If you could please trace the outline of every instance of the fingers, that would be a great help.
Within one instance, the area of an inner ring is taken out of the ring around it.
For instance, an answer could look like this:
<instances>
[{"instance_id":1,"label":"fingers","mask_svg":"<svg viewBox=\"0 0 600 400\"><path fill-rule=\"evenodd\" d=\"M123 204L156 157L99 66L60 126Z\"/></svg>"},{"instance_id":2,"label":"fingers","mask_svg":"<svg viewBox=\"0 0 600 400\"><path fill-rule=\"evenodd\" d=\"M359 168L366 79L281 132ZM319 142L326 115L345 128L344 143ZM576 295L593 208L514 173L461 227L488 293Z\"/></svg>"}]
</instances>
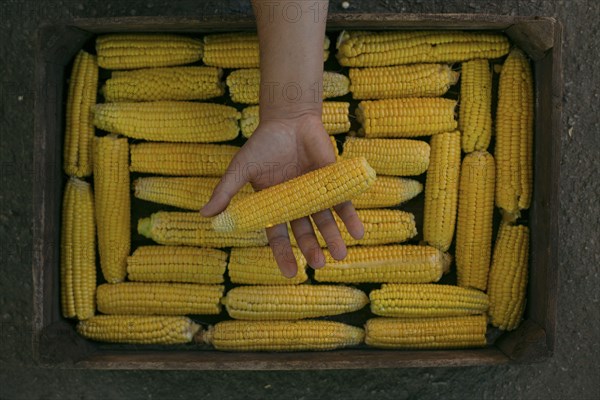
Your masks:
<instances>
[{"instance_id":1,"label":"fingers","mask_svg":"<svg viewBox=\"0 0 600 400\"><path fill-rule=\"evenodd\" d=\"M228 167L228 169L215 188L208 203L200 210L201 215L205 217L211 217L223 211L228 205L233 197L248 181L247 177L243 174L237 173L240 171L239 166L240 160L235 156Z\"/></svg>"},{"instance_id":2,"label":"fingers","mask_svg":"<svg viewBox=\"0 0 600 400\"><path fill-rule=\"evenodd\" d=\"M348 201L335 206L334 205L334 209L343 222L351 236L356 239L361 239L364 235L364 227L354 207L350 201Z\"/></svg>"},{"instance_id":3,"label":"fingers","mask_svg":"<svg viewBox=\"0 0 600 400\"><path fill-rule=\"evenodd\" d=\"M310 218L306 217L291 222L290 224L297 244L304 255L309 265L315 269L323 267L325 264L325 257L316 237Z\"/></svg>"},{"instance_id":4,"label":"fingers","mask_svg":"<svg viewBox=\"0 0 600 400\"><path fill-rule=\"evenodd\" d=\"M286 224L280 224L266 229L266 232L269 243L280 270L285 277L290 278L294 277L297 272L297 265L290 241Z\"/></svg>"},{"instance_id":5,"label":"fingers","mask_svg":"<svg viewBox=\"0 0 600 400\"><path fill-rule=\"evenodd\" d=\"M346 247L340 233L339 229L331 211L327 209L311 215L317 227L321 233L326 243L332 257L337 260L343 259L346 255Z\"/></svg>"}]
</instances>

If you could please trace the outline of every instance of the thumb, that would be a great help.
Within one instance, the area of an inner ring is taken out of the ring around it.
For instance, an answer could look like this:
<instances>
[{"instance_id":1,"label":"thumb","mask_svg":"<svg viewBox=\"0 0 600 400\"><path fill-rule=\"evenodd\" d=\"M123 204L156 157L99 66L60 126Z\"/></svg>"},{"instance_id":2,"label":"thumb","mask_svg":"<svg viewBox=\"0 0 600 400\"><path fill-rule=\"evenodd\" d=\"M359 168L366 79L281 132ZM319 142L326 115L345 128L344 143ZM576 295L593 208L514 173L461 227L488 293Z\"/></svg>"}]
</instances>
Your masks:
<instances>
[{"instance_id":1,"label":"thumb","mask_svg":"<svg viewBox=\"0 0 600 400\"><path fill-rule=\"evenodd\" d=\"M240 163L234 158L229 165L224 175L213 191L210 199L200 211L201 215L205 217L211 217L223 211L229 204L231 200L237 193L248 181L247 177L243 176L246 174L241 173Z\"/></svg>"}]
</instances>

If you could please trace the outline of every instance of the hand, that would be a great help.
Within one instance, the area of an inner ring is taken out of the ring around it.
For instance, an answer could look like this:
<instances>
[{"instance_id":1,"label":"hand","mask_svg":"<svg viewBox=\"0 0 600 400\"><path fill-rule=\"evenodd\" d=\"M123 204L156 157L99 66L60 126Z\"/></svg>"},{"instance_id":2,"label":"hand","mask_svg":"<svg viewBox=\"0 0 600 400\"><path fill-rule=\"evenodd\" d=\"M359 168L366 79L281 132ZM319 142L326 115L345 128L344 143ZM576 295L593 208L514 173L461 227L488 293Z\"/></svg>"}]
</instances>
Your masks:
<instances>
[{"instance_id":1,"label":"hand","mask_svg":"<svg viewBox=\"0 0 600 400\"><path fill-rule=\"evenodd\" d=\"M234 195L249 181L255 190L261 190L335 162L335 154L320 117L312 114L301 114L283 119L261 119L260 124L247 142L236 155L229 166L228 170L215 189L210 200L201 211L202 216L214 216L225 209ZM268 240L281 271L285 277L294 277L297 271L297 265L293 254L286 224L281 224L266 229ZM325 258L318 242L309 217L305 217L290 222L297 244L312 268L324 267ZM343 259L346 255L346 248L331 211L327 209L312 215L312 219L324 238L331 254L334 259ZM351 202L345 202L333 208L344 223L352 237L359 239L364 235L364 229Z\"/></svg>"}]
</instances>

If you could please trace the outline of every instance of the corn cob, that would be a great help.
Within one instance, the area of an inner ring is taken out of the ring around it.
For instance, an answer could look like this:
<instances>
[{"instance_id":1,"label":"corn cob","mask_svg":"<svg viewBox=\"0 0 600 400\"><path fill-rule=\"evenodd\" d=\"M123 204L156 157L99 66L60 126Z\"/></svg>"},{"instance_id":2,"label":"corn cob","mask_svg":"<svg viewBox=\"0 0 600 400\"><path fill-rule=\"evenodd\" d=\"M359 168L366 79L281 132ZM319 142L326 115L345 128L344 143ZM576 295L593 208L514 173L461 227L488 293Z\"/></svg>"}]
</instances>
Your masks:
<instances>
[{"instance_id":1,"label":"corn cob","mask_svg":"<svg viewBox=\"0 0 600 400\"><path fill-rule=\"evenodd\" d=\"M332 146L335 156L336 161L340 161L340 157L337 142L334 136L329 136Z\"/></svg>"},{"instance_id":2,"label":"corn cob","mask_svg":"<svg viewBox=\"0 0 600 400\"><path fill-rule=\"evenodd\" d=\"M430 166L427 172L427 178L425 186L425 198L423 232L424 241L429 244L445 252L449 249L453 239L455 227L459 180L461 160L461 136L459 130L440 134L433 136L430 142L431 150L431 156Z\"/></svg>"},{"instance_id":3,"label":"corn cob","mask_svg":"<svg viewBox=\"0 0 600 400\"><path fill-rule=\"evenodd\" d=\"M318 320L284 321L248 321L230 320L220 322L208 328L203 334L204 341L218 350L229 351L318 351L333 350L339 348L359 345L364 340L364 333L363 329L337 322Z\"/></svg>"},{"instance_id":4,"label":"corn cob","mask_svg":"<svg viewBox=\"0 0 600 400\"><path fill-rule=\"evenodd\" d=\"M252 320L285 320L302 319L336 315L356 311L362 308L370 302L367 295L360 290L351 287L332 285L279 285L275 286L242 286L231 289L221 301L225 306L229 316L235 319Z\"/></svg>"},{"instance_id":5,"label":"corn cob","mask_svg":"<svg viewBox=\"0 0 600 400\"><path fill-rule=\"evenodd\" d=\"M235 108L223 105L211 103L183 102L150 102L146 103L111 103L97 104L94 108L94 124L97 128L127 136L131 138L155 141L180 142L215 142L232 140L238 136L239 130L238 121L241 115Z\"/></svg>"},{"instance_id":6,"label":"corn cob","mask_svg":"<svg viewBox=\"0 0 600 400\"><path fill-rule=\"evenodd\" d=\"M128 279L132 281L159 282L171 282L217 284L224 282L224 275L227 264L227 254L220 250L205 248L166 246L144 246L136 249L134 253L127 260Z\"/></svg>"},{"instance_id":7,"label":"corn cob","mask_svg":"<svg viewBox=\"0 0 600 400\"><path fill-rule=\"evenodd\" d=\"M94 143L94 168L95 212L101 269L106 281L112 283L123 281L126 275L126 261L130 251L130 189L128 165L129 148L127 139L111 135L103 137L96 137Z\"/></svg>"},{"instance_id":8,"label":"corn cob","mask_svg":"<svg viewBox=\"0 0 600 400\"><path fill-rule=\"evenodd\" d=\"M492 93L492 77L488 60L474 60L462 63L462 73L460 93L460 101L458 125L462 135L462 148L464 152L469 153L476 150L487 150L491 139L492 123L491 111Z\"/></svg>"},{"instance_id":9,"label":"corn cob","mask_svg":"<svg viewBox=\"0 0 600 400\"><path fill-rule=\"evenodd\" d=\"M375 179L375 172L362 156L352 159L342 160L282 183L251 194L228 207L225 211L216 216L213 220L213 228L219 232L226 232L252 230L266 227L300 218L331 207L346 201L368 189Z\"/></svg>"},{"instance_id":10,"label":"corn cob","mask_svg":"<svg viewBox=\"0 0 600 400\"><path fill-rule=\"evenodd\" d=\"M492 325L507 330L513 330L518 326L523 315L526 301L525 297L528 277L529 229L525 226L513 226L502 223L495 244L492 264L490 272L488 293L490 302L490 308L489 313Z\"/></svg>"},{"instance_id":11,"label":"corn cob","mask_svg":"<svg viewBox=\"0 0 600 400\"><path fill-rule=\"evenodd\" d=\"M97 300L98 310L103 314L140 315L173 315L196 314L219 314L221 310L220 300L223 294L224 286L220 285L211 285L176 283L159 283L126 282L114 284L103 284L97 287Z\"/></svg>"},{"instance_id":12,"label":"corn cob","mask_svg":"<svg viewBox=\"0 0 600 400\"><path fill-rule=\"evenodd\" d=\"M232 101L245 104L259 104L260 80L260 69L240 69L231 72L227 77L226 81ZM323 74L323 99L342 96L349 92L349 81L347 77L338 73L325 71Z\"/></svg>"},{"instance_id":13,"label":"corn cob","mask_svg":"<svg viewBox=\"0 0 600 400\"><path fill-rule=\"evenodd\" d=\"M325 130L329 135L333 135L347 132L350 128L351 124L349 118L349 103L345 102L323 102L322 115L322 120ZM259 122L259 106L252 106L243 108L240 122L242 134L244 137L249 138L258 126Z\"/></svg>"},{"instance_id":14,"label":"corn cob","mask_svg":"<svg viewBox=\"0 0 600 400\"><path fill-rule=\"evenodd\" d=\"M379 175L407 176L420 175L428 169L430 160L430 147L428 143L419 140L403 139L370 139L347 137L344 143L342 157L347 158L360 156L364 156L376 172Z\"/></svg>"},{"instance_id":15,"label":"corn cob","mask_svg":"<svg viewBox=\"0 0 600 400\"><path fill-rule=\"evenodd\" d=\"M187 37L167 34L111 34L98 37L96 41L96 48L99 66L106 69L133 69L151 67L160 67L181 65L195 62L201 60L203 53L203 46L202 41Z\"/></svg>"},{"instance_id":16,"label":"corn cob","mask_svg":"<svg viewBox=\"0 0 600 400\"><path fill-rule=\"evenodd\" d=\"M155 212L149 218L141 218L138 222L138 233L153 240L159 244L168 245L176 245L197 246L213 248L232 247L246 247L265 246L268 242L264 230L245 232L222 233L212 230L211 219L202 217L198 212L163 212Z\"/></svg>"},{"instance_id":17,"label":"corn cob","mask_svg":"<svg viewBox=\"0 0 600 400\"><path fill-rule=\"evenodd\" d=\"M188 318L179 316L147 316L125 315L99 315L78 323L77 332L86 338L102 342L141 344L175 344L191 342L195 335L200 331L201 327Z\"/></svg>"},{"instance_id":18,"label":"corn cob","mask_svg":"<svg viewBox=\"0 0 600 400\"><path fill-rule=\"evenodd\" d=\"M92 143L94 135L94 128L92 122L92 107L96 102L96 90L98 83L98 67L96 57L81 50L75 58L69 82L69 89L67 101L64 147L63 169L67 175L79 177L91 176L93 166L92 161Z\"/></svg>"},{"instance_id":19,"label":"corn cob","mask_svg":"<svg viewBox=\"0 0 600 400\"><path fill-rule=\"evenodd\" d=\"M64 195L62 216L61 239L61 303L62 313L65 318L77 318L82 320L93 316L95 311L95 301L96 271L94 205L93 196L90 184L77 178L71 178L67 183Z\"/></svg>"},{"instance_id":20,"label":"corn cob","mask_svg":"<svg viewBox=\"0 0 600 400\"><path fill-rule=\"evenodd\" d=\"M456 100L442 98L403 98L397 99L376 100L372 101L366 100L360 102L356 110L356 120L363 126L358 132L368 138L412 137L425 136L443 132L454 131L457 127L455 116Z\"/></svg>"},{"instance_id":21,"label":"corn cob","mask_svg":"<svg viewBox=\"0 0 600 400\"><path fill-rule=\"evenodd\" d=\"M107 102L124 102L174 100L204 100L224 95L224 85L221 80L222 70L218 68L205 66L197 67L188 67L155 68L130 71L117 71L113 72L102 88L102 92Z\"/></svg>"},{"instance_id":22,"label":"corn cob","mask_svg":"<svg viewBox=\"0 0 600 400\"><path fill-rule=\"evenodd\" d=\"M504 64L500 75L498 101L496 120L496 135L495 152L497 181L496 188L496 206L500 208L506 221L515 221L520 215L520 210L528 209L531 201L532 185L532 162L533 118L534 114L532 73L531 68L525 55L521 50L515 49L509 55Z\"/></svg>"},{"instance_id":23,"label":"corn cob","mask_svg":"<svg viewBox=\"0 0 600 400\"><path fill-rule=\"evenodd\" d=\"M229 164L240 147L225 145L203 144L157 143L140 143L131 146L131 163L130 168L131 172L151 173L164 175L191 176L207 176L220 177L226 172Z\"/></svg>"},{"instance_id":24,"label":"corn cob","mask_svg":"<svg viewBox=\"0 0 600 400\"><path fill-rule=\"evenodd\" d=\"M272 285L299 284L306 281L308 278L306 271L307 262L301 252L298 248L292 248L295 260L298 266L298 270L296 276L292 278L288 278L282 275L270 247L235 247L231 249L229 259L228 272L231 282L235 284Z\"/></svg>"},{"instance_id":25,"label":"corn cob","mask_svg":"<svg viewBox=\"0 0 600 400\"><path fill-rule=\"evenodd\" d=\"M490 154L484 151L475 151L464 158L461 171L459 193L459 202L456 244L457 281L459 286L470 287L486 290L491 254L492 230L495 175L494 160Z\"/></svg>"},{"instance_id":26,"label":"corn cob","mask_svg":"<svg viewBox=\"0 0 600 400\"><path fill-rule=\"evenodd\" d=\"M446 317L436 318L373 318L368 320L365 326L365 343L370 346L381 348L412 349L443 349L477 347L482 347L486 345L486 330L487 326L486 317L482 315L475 316Z\"/></svg>"},{"instance_id":27,"label":"corn cob","mask_svg":"<svg viewBox=\"0 0 600 400\"><path fill-rule=\"evenodd\" d=\"M370 188L365 192L352 199L352 203L356 209L368 209L391 207L396 206L413 198L422 192L423 186L420 182L410 179L387 176L377 176L376 180Z\"/></svg>"},{"instance_id":28,"label":"corn cob","mask_svg":"<svg viewBox=\"0 0 600 400\"><path fill-rule=\"evenodd\" d=\"M461 316L475 314L484 314L488 308L488 297L485 293L472 289L468 289L450 285L426 284L383 284L381 289L370 291L371 311L376 315L388 317L442 317Z\"/></svg>"},{"instance_id":29,"label":"corn cob","mask_svg":"<svg viewBox=\"0 0 600 400\"><path fill-rule=\"evenodd\" d=\"M346 246L365 245L377 245L403 242L417 235L417 230L413 214L399 210L383 209L364 209L357 210L357 214L364 227L364 236L360 239L356 239L351 236L347 230L342 220L334 212L334 217L343 240ZM326 242L313 222L313 230L315 231L317 239L321 247L328 247ZM297 246L295 238L292 234L291 229L288 230L292 245Z\"/></svg>"},{"instance_id":30,"label":"corn cob","mask_svg":"<svg viewBox=\"0 0 600 400\"><path fill-rule=\"evenodd\" d=\"M343 31L337 41L337 58L342 66L361 67L390 66L390 65L443 62L450 63L464 61L472 59L498 58L508 53L509 49L508 39L504 35L493 33L481 33L454 31L397 31L393 32Z\"/></svg>"},{"instance_id":31,"label":"corn cob","mask_svg":"<svg viewBox=\"0 0 600 400\"><path fill-rule=\"evenodd\" d=\"M334 260L329 253L325 251L326 263L323 268L315 270L315 280L325 282L358 283L366 282L375 283L426 283L438 281L444 272L448 270L450 262L449 256L430 246L400 245L390 245L392 246L348 247L346 259L339 261Z\"/></svg>"},{"instance_id":32,"label":"corn cob","mask_svg":"<svg viewBox=\"0 0 600 400\"><path fill-rule=\"evenodd\" d=\"M224 34L213 34L204 36L204 47L203 62L207 65L225 68L258 68L260 59L259 54L259 45L257 33L226 33ZM325 36L324 47L324 60L328 59L330 40Z\"/></svg>"},{"instance_id":33,"label":"corn cob","mask_svg":"<svg viewBox=\"0 0 600 400\"><path fill-rule=\"evenodd\" d=\"M350 90L354 99L384 99L410 97L434 97L441 96L447 92L451 86L458 82L459 73L454 71L446 64L414 64L400 66L376 68L350 68L349 73L351 85Z\"/></svg>"},{"instance_id":34,"label":"corn cob","mask_svg":"<svg viewBox=\"0 0 600 400\"><path fill-rule=\"evenodd\" d=\"M219 182L221 178L205 177L160 177L145 177L136 179L133 184L135 197L144 200L191 210L200 210L209 200L215 187ZM253 192L251 185L247 184L234 197L232 202Z\"/></svg>"}]
</instances>

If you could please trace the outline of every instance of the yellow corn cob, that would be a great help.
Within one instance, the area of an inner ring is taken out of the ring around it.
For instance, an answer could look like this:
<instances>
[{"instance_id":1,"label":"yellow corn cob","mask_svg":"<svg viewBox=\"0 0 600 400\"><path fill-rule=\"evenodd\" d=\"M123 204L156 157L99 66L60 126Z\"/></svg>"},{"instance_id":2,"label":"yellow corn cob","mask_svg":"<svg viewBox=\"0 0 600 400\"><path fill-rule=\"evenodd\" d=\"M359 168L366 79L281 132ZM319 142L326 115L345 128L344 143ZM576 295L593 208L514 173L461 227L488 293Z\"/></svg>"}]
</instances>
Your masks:
<instances>
[{"instance_id":1,"label":"yellow corn cob","mask_svg":"<svg viewBox=\"0 0 600 400\"><path fill-rule=\"evenodd\" d=\"M239 130L238 121L241 115L235 108L223 105L211 103L185 102L149 102L147 103L111 103L97 104L94 108L94 125L98 128L110 132L119 133L132 138L154 141L181 142L215 142L232 140L238 136Z\"/></svg>"},{"instance_id":2,"label":"yellow corn cob","mask_svg":"<svg viewBox=\"0 0 600 400\"><path fill-rule=\"evenodd\" d=\"M365 209L356 211L364 227L364 235L362 239L355 239L350 235L341 219L334 212L334 217L346 246L365 245L377 245L403 242L417 235L417 230L413 214L399 210L381 209ZM313 221L313 228L315 232L319 243L321 247L328 247L326 243ZM292 245L297 246L295 238L289 229Z\"/></svg>"},{"instance_id":3,"label":"yellow corn cob","mask_svg":"<svg viewBox=\"0 0 600 400\"><path fill-rule=\"evenodd\" d=\"M139 315L173 315L196 314L219 314L221 310L220 300L223 294L224 285L211 285L176 283L159 283L125 282L114 284L103 284L98 286L96 296L99 311L104 314Z\"/></svg>"},{"instance_id":4,"label":"yellow corn cob","mask_svg":"<svg viewBox=\"0 0 600 400\"><path fill-rule=\"evenodd\" d=\"M96 266L95 241L94 202L90 184L77 178L71 178L67 183L64 195L62 216L61 239L61 303L62 313L65 318L77 318L82 320L93 316L95 311Z\"/></svg>"},{"instance_id":5,"label":"yellow corn cob","mask_svg":"<svg viewBox=\"0 0 600 400\"><path fill-rule=\"evenodd\" d=\"M512 330L518 326L522 318L526 301L525 297L528 277L529 231L526 226L513 226L502 223L495 244L492 264L490 272L488 293L490 302L489 314L493 325L501 329Z\"/></svg>"},{"instance_id":6,"label":"yellow corn cob","mask_svg":"<svg viewBox=\"0 0 600 400\"><path fill-rule=\"evenodd\" d=\"M488 297L485 293L472 289L468 289L450 285L426 284L383 284L381 289L370 291L371 311L376 315L388 317L446 317L476 314L484 314L488 308Z\"/></svg>"},{"instance_id":7,"label":"yellow corn cob","mask_svg":"<svg viewBox=\"0 0 600 400\"><path fill-rule=\"evenodd\" d=\"M159 282L173 282L215 284L224 283L224 275L227 264L227 253L215 249L178 246L144 246L136 249L132 256L128 257L127 264L128 279L132 281Z\"/></svg>"},{"instance_id":8,"label":"yellow corn cob","mask_svg":"<svg viewBox=\"0 0 600 400\"><path fill-rule=\"evenodd\" d=\"M229 259L228 270L228 274L232 283L237 284L270 285L300 284L308 279L306 272L307 261L297 247L292 249L298 268L297 275L291 279L283 276L275 260L271 247L235 247L231 249Z\"/></svg>"},{"instance_id":9,"label":"yellow corn cob","mask_svg":"<svg viewBox=\"0 0 600 400\"><path fill-rule=\"evenodd\" d=\"M464 158L461 171L459 194L459 201L456 244L457 281L459 286L470 287L486 290L491 254L492 230L495 175L494 160L490 154L484 151L475 151Z\"/></svg>"},{"instance_id":10,"label":"yellow corn cob","mask_svg":"<svg viewBox=\"0 0 600 400\"><path fill-rule=\"evenodd\" d=\"M226 33L224 34L213 34L204 36L204 47L203 62L207 65L225 68L258 68L260 59L259 54L259 45L257 33ZM330 44L329 38L325 37L324 46L324 60L327 60L329 53L328 49Z\"/></svg>"},{"instance_id":11,"label":"yellow corn cob","mask_svg":"<svg viewBox=\"0 0 600 400\"><path fill-rule=\"evenodd\" d=\"M155 212L149 218L141 218L138 222L138 233L153 240L159 244L168 245L176 245L197 246L213 248L232 247L248 247L265 246L268 242L264 230L245 232L222 233L214 231L211 224L211 219L202 217L198 212L166 212Z\"/></svg>"},{"instance_id":12,"label":"yellow corn cob","mask_svg":"<svg viewBox=\"0 0 600 400\"><path fill-rule=\"evenodd\" d=\"M436 318L373 318L368 320L365 326L366 335L365 343L370 346L381 348L414 349L443 349L477 347L482 347L486 345L486 332L487 324L486 317L482 315L475 316L446 317Z\"/></svg>"},{"instance_id":13,"label":"yellow corn cob","mask_svg":"<svg viewBox=\"0 0 600 400\"><path fill-rule=\"evenodd\" d=\"M352 203L356 209L394 207L415 197L423 191L423 185L419 182L412 179L402 178L387 176L377 176L376 180L368 190L360 195L352 199Z\"/></svg>"},{"instance_id":14,"label":"yellow corn cob","mask_svg":"<svg viewBox=\"0 0 600 400\"><path fill-rule=\"evenodd\" d=\"M425 197L423 231L424 241L444 252L448 250L452 242L454 234L456 219L458 191L461 160L461 132L455 131L440 134L433 136L430 142L431 150L430 166L427 172L427 178L425 186Z\"/></svg>"},{"instance_id":15,"label":"yellow corn cob","mask_svg":"<svg viewBox=\"0 0 600 400\"><path fill-rule=\"evenodd\" d=\"M96 41L96 50L100 67L107 69L133 69L149 67L160 67L180 65L196 62L202 58L203 52L203 43L199 40L182 36L167 34L111 34L98 37Z\"/></svg>"},{"instance_id":16,"label":"yellow corn cob","mask_svg":"<svg viewBox=\"0 0 600 400\"><path fill-rule=\"evenodd\" d=\"M509 55L504 64L500 75L498 101L496 120L496 135L495 152L497 181L496 188L496 206L500 208L506 221L515 221L520 215L520 210L528 209L531 201L532 185L532 152L534 107L532 75L531 68L525 55L520 49L514 49Z\"/></svg>"},{"instance_id":17,"label":"yellow corn cob","mask_svg":"<svg viewBox=\"0 0 600 400\"><path fill-rule=\"evenodd\" d=\"M492 91L492 77L488 60L475 60L462 63L462 72L460 94L459 121L458 119L459 129L462 134L462 150L467 153L477 150L487 150L491 139L492 123L491 113Z\"/></svg>"},{"instance_id":18,"label":"yellow corn cob","mask_svg":"<svg viewBox=\"0 0 600 400\"><path fill-rule=\"evenodd\" d=\"M446 64L414 64L412 65L376 68L350 68L349 73L351 85L350 90L354 99L384 99L410 97L434 97L441 96L447 92L451 86L458 82L459 73L454 71Z\"/></svg>"},{"instance_id":19,"label":"yellow corn cob","mask_svg":"<svg viewBox=\"0 0 600 400\"><path fill-rule=\"evenodd\" d=\"M336 315L356 311L362 308L370 302L367 295L359 289L338 285L278 285L276 286L242 286L231 289L221 301L225 306L229 316L235 319L252 320L285 320L302 319Z\"/></svg>"},{"instance_id":20,"label":"yellow corn cob","mask_svg":"<svg viewBox=\"0 0 600 400\"><path fill-rule=\"evenodd\" d=\"M98 68L96 57L80 50L74 61L69 82L69 89L67 102L64 147L63 156L64 154L63 167L66 174L72 176L83 177L91 175L93 166L92 159L92 143L94 135L94 128L92 122L92 108L96 102L96 94L98 82Z\"/></svg>"},{"instance_id":21,"label":"yellow corn cob","mask_svg":"<svg viewBox=\"0 0 600 400\"><path fill-rule=\"evenodd\" d=\"M318 320L284 321L248 321L230 320L220 322L208 328L203 334L204 341L218 350L229 351L318 351L333 350L339 348L360 345L365 337L363 329L337 322Z\"/></svg>"},{"instance_id":22,"label":"yellow corn cob","mask_svg":"<svg viewBox=\"0 0 600 400\"><path fill-rule=\"evenodd\" d=\"M141 344L175 344L191 342L195 335L202 329L189 318L180 316L147 316L125 315L99 315L78 323L77 332L86 338L102 342Z\"/></svg>"},{"instance_id":23,"label":"yellow corn cob","mask_svg":"<svg viewBox=\"0 0 600 400\"><path fill-rule=\"evenodd\" d=\"M228 206L228 208L213 219L213 228L219 232L226 232L252 230L266 227L300 218L331 207L346 201L368 189L375 179L375 172L363 157L357 157L352 159L342 160L282 183L251 194Z\"/></svg>"},{"instance_id":24,"label":"yellow corn cob","mask_svg":"<svg viewBox=\"0 0 600 400\"><path fill-rule=\"evenodd\" d=\"M337 142L334 136L329 136L332 146L335 156L337 162L340 158Z\"/></svg>"},{"instance_id":25,"label":"yellow corn cob","mask_svg":"<svg viewBox=\"0 0 600 400\"><path fill-rule=\"evenodd\" d=\"M452 31L394 31L380 32L358 31L343 31L337 41L337 58L342 66L364 67L375 66L384 66L404 64L445 62L450 63L473 59L492 58L497 58L509 53L509 41L504 35L493 33L483 33Z\"/></svg>"},{"instance_id":26,"label":"yellow corn cob","mask_svg":"<svg viewBox=\"0 0 600 400\"><path fill-rule=\"evenodd\" d=\"M205 177L145 177L136 179L133 183L135 197L148 201L164 204L191 210L200 210L209 200L215 187L219 182L221 178ZM247 184L234 197L232 202L253 192L251 185Z\"/></svg>"},{"instance_id":27,"label":"yellow corn cob","mask_svg":"<svg viewBox=\"0 0 600 400\"><path fill-rule=\"evenodd\" d=\"M428 143L419 140L403 139L370 139L347 137L344 143L342 157L347 158L360 156L364 156L377 173L383 175L406 176L420 175L428 169L430 158L430 147Z\"/></svg>"},{"instance_id":28,"label":"yellow corn cob","mask_svg":"<svg viewBox=\"0 0 600 400\"><path fill-rule=\"evenodd\" d=\"M230 162L239 149L239 147L227 145L201 144L157 143L140 143L131 146L131 163L130 168L131 172L151 173L164 175L191 176L207 176L220 177L225 173Z\"/></svg>"},{"instance_id":29,"label":"yellow corn cob","mask_svg":"<svg viewBox=\"0 0 600 400\"><path fill-rule=\"evenodd\" d=\"M355 247L348 248L346 259L339 261L334 260L329 253L325 251L326 263L323 268L315 270L315 280L323 282L361 283L365 282L378 283L426 283L438 281L444 272L448 270L450 262L449 256L430 246L400 245L393 245L389 246Z\"/></svg>"},{"instance_id":30,"label":"yellow corn cob","mask_svg":"<svg viewBox=\"0 0 600 400\"><path fill-rule=\"evenodd\" d=\"M454 131L457 127L455 116L456 100L442 98L403 98L399 99L392 99L369 101L361 101L356 110L356 119L363 126L358 132L368 138L387 137L412 137L425 136L443 132Z\"/></svg>"},{"instance_id":31,"label":"yellow corn cob","mask_svg":"<svg viewBox=\"0 0 600 400\"><path fill-rule=\"evenodd\" d=\"M112 283L123 281L126 274L126 261L130 251L130 189L128 165L129 149L127 139L111 135L103 137L96 137L94 143L94 172L95 210L101 270L106 281Z\"/></svg>"},{"instance_id":32,"label":"yellow corn cob","mask_svg":"<svg viewBox=\"0 0 600 400\"><path fill-rule=\"evenodd\" d=\"M234 102L248 104L259 104L260 78L260 69L240 69L231 72L226 79L227 84L231 98ZM347 77L338 73L325 71L323 75L323 99L342 96L349 92L349 81ZM280 88L274 87L274 89L282 90Z\"/></svg>"},{"instance_id":33,"label":"yellow corn cob","mask_svg":"<svg viewBox=\"0 0 600 400\"><path fill-rule=\"evenodd\" d=\"M153 68L130 71L117 71L113 72L102 88L102 92L107 102L127 102L173 100L203 100L224 95L224 85L221 80L222 70L218 68L205 66L197 67L192 67Z\"/></svg>"},{"instance_id":34,"label":"yellow corn cob","mask_svg":"<svg viewBox=\"0 0 600 400\"><path fill-rule=\"evenodd\" d=\"M322 115L322 120L324 128L329 135L333 135L346 132L350 129L349 110L349 103L345 102L323 102ZM243 108L240 122L242 134L244 137L249 138L258 126L259 122L259 106L252 106Z\"/></svg>"}]
</instances>

